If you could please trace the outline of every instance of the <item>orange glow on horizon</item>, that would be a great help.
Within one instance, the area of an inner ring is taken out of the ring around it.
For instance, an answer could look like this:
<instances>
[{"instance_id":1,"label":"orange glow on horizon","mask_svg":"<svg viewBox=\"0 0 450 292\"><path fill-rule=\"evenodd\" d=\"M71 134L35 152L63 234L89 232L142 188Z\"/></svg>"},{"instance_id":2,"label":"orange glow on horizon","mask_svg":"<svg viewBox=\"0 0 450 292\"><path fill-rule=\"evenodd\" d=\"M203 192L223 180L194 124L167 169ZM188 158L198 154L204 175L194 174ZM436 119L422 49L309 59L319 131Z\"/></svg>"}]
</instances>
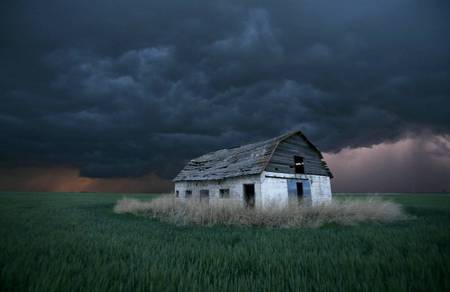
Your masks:
<instances>
[{"instance_id":1,"label":"orange glow on horizon","mask_svg":"<svg viewBox=\"0 0 450 292\"><path fill-rule=\"evenodd\" d=\"M2 191L39 191L62 192L122 192L126 193L153 192L166 192L172 190L172 182L161 178L153 174L149 174L141 177L133 178L96 178L80 177L78 169L64 167L60 168L54 167L49 168L29 167L24 168L0 169L0 186Z\"/></svg>"}]
</instances>

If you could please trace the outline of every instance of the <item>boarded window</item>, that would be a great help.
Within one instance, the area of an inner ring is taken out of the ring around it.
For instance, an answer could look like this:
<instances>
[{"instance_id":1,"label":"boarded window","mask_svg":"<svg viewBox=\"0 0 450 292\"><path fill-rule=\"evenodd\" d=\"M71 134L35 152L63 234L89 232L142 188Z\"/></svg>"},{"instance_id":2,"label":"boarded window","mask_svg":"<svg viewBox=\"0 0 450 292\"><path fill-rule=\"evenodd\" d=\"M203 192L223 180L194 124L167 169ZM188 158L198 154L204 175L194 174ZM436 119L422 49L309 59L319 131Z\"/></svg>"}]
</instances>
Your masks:
<instances>
[{"instance_id":1,"label":"boarded window","mask_svg":"<svg viewBox=\"0 0 450 292\"><path fill-rule=\"evenodd\" d=\"M228 189L221 189L220 188L219 193L220 198L230 198L230 190Z\"/></svg>"},{"instance_id":2,"label":"boarded window","mask_svg":"<svg viewBox=\"0 0 450 292\"><path fill-rule=\"evenodd\" d=\"M209 201L209 190L200 190L200 200L203 201Z\"/></svg>"},{"instance_id":3,"label":"boarded window","mask_svg":"<svg viewBox=\"0 0 450 292\"><path fill-rule=\"evenodd\" d=\"M302 174L304 174L304 161L303 157L298 156L294 156L294 161L295 173Z\"/></svg>"},{"instance_id":4,"label":"boarded window","mask_svg":"<svg viewBox=\"0 0 450 292\"><path fill-rule=\"evenodd\" d=\"M186 190L185 192L185 196L186 198L190 198L192 195L192 191L190 190Z\"/></svg>"}]
</instances>

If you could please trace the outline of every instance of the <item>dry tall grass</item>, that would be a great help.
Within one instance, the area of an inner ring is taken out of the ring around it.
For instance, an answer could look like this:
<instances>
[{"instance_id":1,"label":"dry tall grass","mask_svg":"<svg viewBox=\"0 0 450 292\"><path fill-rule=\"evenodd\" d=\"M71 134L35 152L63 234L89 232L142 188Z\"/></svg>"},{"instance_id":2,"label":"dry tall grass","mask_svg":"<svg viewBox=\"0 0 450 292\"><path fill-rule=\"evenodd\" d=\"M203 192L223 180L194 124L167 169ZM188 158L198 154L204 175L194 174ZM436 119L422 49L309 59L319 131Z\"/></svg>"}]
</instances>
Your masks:
<instances>
[{"instance_id":1,"label":"dry tall grass","mask_svg":"<svg viewBox=\"0 0 450 292\"><path fill-rule=\"evenodd\" d=\"M366 221L391 222L408 218L399 204L374 198L368 199L349 199L341 201L334 201L330 204L314 206L295 205L282 209L273 207L261 210L257 209L247 209L232 201L224 202L217 204L207 204L194 200L182 201L171 196L163 196L149 201L126 198L119 200L114 208L115 212L119 214L128 213L147 216L182 225L191 224L213 225L218 224L229 225L262 226L287 228L292 227L318 227L328 223L335 223L343 225L351 225Z\"/></svg>"}]
</instances>

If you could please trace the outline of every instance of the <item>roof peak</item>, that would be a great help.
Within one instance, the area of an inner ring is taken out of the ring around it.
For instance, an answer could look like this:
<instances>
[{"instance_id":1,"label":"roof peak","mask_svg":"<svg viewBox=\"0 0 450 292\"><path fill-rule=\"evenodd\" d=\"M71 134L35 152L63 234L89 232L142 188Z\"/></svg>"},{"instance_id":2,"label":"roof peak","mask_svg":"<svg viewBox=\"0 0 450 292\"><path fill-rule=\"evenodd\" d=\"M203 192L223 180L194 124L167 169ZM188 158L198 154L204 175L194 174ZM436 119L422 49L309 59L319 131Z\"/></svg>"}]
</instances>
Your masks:
<instances>
[{"instance_id":1,"label":"roof peak","mask_svg":"<svg viewBox=\"0 0 450 292\"><path fill-rule=\"evenodd\" d=\"M267 143L273 141L281 141L290 137L296 134L300 134L301 135L306 139L306 137L301 130L293 130L277 136L263 140L260 140L253 142L241 145L233 146L234 147L223 148L208 152L202 155L192 159L190 160L196 160L201 157L213 154L221 151L228 150L234 150L242 147L246 147L259 144Z\"/></svg>"}]
</instances>

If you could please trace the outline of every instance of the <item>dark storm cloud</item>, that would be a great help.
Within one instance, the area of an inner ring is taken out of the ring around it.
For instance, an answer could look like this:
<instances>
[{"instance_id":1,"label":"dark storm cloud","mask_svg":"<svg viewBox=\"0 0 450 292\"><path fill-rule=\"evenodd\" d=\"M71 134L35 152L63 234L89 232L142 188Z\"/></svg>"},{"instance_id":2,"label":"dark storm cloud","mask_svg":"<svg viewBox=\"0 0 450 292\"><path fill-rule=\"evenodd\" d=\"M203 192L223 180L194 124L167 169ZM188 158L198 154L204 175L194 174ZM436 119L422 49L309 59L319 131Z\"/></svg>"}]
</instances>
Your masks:
<instances>
[{"instance_id":1,"label":"dark storm cloud","mask_svg":"<svg viewBox=\"0 0 450 292\"><path fill-rule=\"evenodd\" d=\"M154 172L169 178L190 158L204 152L270 137L300 127L324 151L338 151L343 148L365 146L398 139L407 134L424 131L439 134L450 134L450 78L449 5L443 1L285 1L282 6L278 1L136 1L13 1L1 4L0 92L1 96L0 129L2 136L0 162L3 166L56 165L79 167L83 176L137 176Z\"/></svg>"}]
</instances>

